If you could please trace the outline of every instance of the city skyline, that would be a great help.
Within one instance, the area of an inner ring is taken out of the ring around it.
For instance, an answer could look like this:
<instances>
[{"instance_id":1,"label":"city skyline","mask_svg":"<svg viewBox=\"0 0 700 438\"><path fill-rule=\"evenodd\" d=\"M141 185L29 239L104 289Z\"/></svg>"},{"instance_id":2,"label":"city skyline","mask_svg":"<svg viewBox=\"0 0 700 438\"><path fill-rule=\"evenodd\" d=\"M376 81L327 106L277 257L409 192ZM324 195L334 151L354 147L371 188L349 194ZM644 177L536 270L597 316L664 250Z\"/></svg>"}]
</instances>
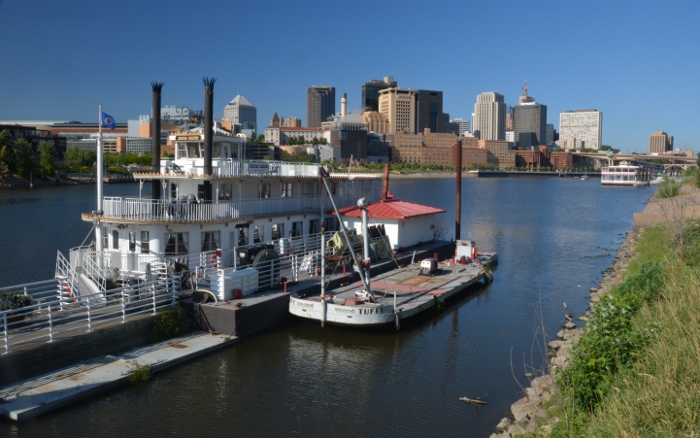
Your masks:
<instances>
[{"instance_id":1,"label":"city skyline","mask_svg":"<svg viewBox=\"0 0 700 438\"><path fill-rule=\"evenodd\" d=\"M469 121L477 95L490 90L502 94L507 105L516 106L524 80L538 102L548 106L548 121L559 131L559 113L593 107L605 113L604 143L625 151L646 151L650 134L658 129L674 134L674 148L700 150L700 143L692 131L700 91L695 82L700 73L699 32L693 20L700 12L699 2L684 0L668 3L647 0L631 9L621 2L568 3L536 1L536 7L516 1L476 4L439 0L426 9L426 2L384 0L377 2L326 3L306 0L292 5L268 1L205 1L200 8L179 0L170 1L167 10L157 3L124 0L118 7L107 0L56 2L37 0L0 0L0 44L6 60L0 72L0 120L73 120L96 123L98 104L122 123L150 113L150 81L163 81L162 104L204 109L202 76L218 78L214 99L215 112L220 117L227 102L240 93L256 104L260 131L275 113L306 119L306 92L309 85L322 84L334 87L337 94L347 93L349 112L361 112L362 83L392 75L402 88L442 91L444 113ZM420 15L422 27L436 31L441 43L421 32L407 32L402 23ZM478 53L456 51L466 41L478 43ZM517 32L527 22L546 23L533 31ZM390 57L375 44L379 40L392 49ZM356 32L358 22L374 32ZM664 32L648 32L651 25ZM658 55L664 62L649 62Z\"/></svg>"}]
</instances>

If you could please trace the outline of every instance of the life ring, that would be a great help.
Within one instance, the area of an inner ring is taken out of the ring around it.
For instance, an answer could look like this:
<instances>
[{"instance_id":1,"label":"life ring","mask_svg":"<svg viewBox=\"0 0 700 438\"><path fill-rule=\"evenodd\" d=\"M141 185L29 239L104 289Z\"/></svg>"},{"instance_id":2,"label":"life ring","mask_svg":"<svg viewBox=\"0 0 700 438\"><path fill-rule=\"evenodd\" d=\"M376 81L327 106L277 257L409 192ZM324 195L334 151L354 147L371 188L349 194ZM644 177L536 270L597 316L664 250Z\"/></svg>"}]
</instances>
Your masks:
<instances>
[{"instance_id":1,"label":"life ring","mask_svg":"<svg viewBox=\"0 0 700 438\"><path fill-rule=\"evenodd\" d=\"M234 289L233 291L233 295L235 299L242 299L242 293L241 289Z\"/></svg>"},{"instance_id":2,"label":"life ring","mask_svg":"<svg viewBox=\"0 0 700 438\"><path fill-rule=\"evenodd\" d=\"M62 288L66 293L67 291L68 296L73 299L73 303L77 303L77 301L75 298L75 296L72 291L70 286L67 282L63 282L62 284Z\"/></svg>"}]
</instances>

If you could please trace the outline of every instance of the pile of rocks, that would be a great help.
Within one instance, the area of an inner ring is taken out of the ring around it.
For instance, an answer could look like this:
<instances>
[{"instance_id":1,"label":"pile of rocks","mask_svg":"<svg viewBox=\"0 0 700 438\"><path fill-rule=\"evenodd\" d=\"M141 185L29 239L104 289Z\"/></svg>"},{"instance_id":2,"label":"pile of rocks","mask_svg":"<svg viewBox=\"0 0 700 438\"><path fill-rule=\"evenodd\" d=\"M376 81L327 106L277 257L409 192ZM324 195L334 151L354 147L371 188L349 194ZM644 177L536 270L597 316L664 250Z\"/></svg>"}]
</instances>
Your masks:
<instances>
[{"instance_id":1,"label":"pile of rocks","mask_svg":"<svg viewBox=\"0 0 700 438\"><path fill-rule=\"evenodd\" d=\"M566 368L569 364L571 350L573 343L579 339L583 333L571 319L572 315L565 314L567 321L564 325L562 330L557 333L557 340L551 341L548 345L553 351L550 355L550 362L547 374L531 380L531 386L524 389L526 396L515 403L511 406L512 417L503 418L496 427L496 432L492 434L490 438L510 438L524 435L534 432L539 428L544 433L549 432L559 419L555 417L550 418L543 407L543 403L550 399L557 390L556 383L553 377L557 369ZM629 231L617 254L614 262L603 274L603 278L598 288L590 288L590 302L599 302L602 295L610 291L612 287L621 281L622 277L635 253L635 248L638 231ZM591 314L590 310L577 319L583 322L587 321Z\"/></svg>"}]
</instances>

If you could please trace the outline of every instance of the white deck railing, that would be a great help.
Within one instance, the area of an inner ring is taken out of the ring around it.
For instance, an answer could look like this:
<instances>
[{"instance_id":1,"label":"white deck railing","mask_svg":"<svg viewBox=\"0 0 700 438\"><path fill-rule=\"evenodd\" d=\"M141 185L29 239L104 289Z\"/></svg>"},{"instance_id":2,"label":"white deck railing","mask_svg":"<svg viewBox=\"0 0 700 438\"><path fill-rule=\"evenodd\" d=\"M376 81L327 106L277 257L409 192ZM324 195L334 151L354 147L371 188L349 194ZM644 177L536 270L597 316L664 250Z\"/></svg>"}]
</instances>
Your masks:
<instances>
[{"instance_id":1,"label":"white deck railing","mask_svg":"<svg viewBox=\"0 0 700 438\"><path fill-rule=\"evenodd\" d=\"M282 214L289 214L299 212L313 212L320 211L323 198L323 209L331 209L332 205L328 197L313 196L278 198L270 198L239 201L220 201L216 203L190 203L173 200L161 200L115 197L104 197L104 218L132 221L165 221L169 223L186 222L201 222L216 221Z\"/></svg>"},{"instance_id":2,"label":"white deck railing","mask_svg":"<svg viewBox=\"0 0 700 438\"><path fill-rule=\"evenodd\" d=\"M307 177L319 177L319 165L314 163L296 163L261 160L212 159L212 172L215 176L222 177L253 176L286 177L302 176ZM194 159L166 160L161 160L161 173L168 175L184 175L200 177L206 176L204 169L204 160L200 158L192 158Z\"/></svg>"},{"instance_id":3,"label":"white deck railing","mask_svg":"<svg viewBox=\"0 0 700 438\"><path fill-rule=\"evenodd\" d=\"M59 336L72 333L90 332L100 325L116 321L125 322L131 317L141 314L155 314L161 309L175 305L178 295L179 278L174 276L170 278L154 280L92 294L84 294L76 297L58 298L60 279L3 288L12 292L25 291L33 297L33 304L19 309L0 311L0 350L5 354L10 353L14 347L38 341L53 342Z\"/></svg>"}]
</instances>

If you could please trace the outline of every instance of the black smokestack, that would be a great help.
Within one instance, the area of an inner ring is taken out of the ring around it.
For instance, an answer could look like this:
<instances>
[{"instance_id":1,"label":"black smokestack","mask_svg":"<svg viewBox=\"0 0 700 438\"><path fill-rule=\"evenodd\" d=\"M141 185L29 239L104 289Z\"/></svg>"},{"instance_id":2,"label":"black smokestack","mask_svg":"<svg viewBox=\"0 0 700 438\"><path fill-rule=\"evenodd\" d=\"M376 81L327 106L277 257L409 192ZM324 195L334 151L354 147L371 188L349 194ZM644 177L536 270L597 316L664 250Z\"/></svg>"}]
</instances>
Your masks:
<instances>
[{"instance_id":1,"label":"black smokestack","mask_svg":"<svg viewBox=\"0 0 700 438\"><path fill-rule=\"evenodd\" d=\"M152 91L152 120L151 127L152 149L152 161L153 173L160 174L161 138L161 91L163 84L162 82L151 81ZM152 199L160 199L160 185L159 180L154 179L152 183Z\"/></svg>"},{"instance_id":2,"label":"black smokestack","mask_svg":"<svg viewBox=\"0 0 700 438\"><path fill-rule=\"evenodd\" d=\"M217 79L204 77L203 80L205 88L204 129L204 149L203 153L204 167L204 175L212 175L213 171L212 166L213 142L213 103L214 85ZM204 186L204 197L205 201L211 201L212 199L211 181L205 179Z\"/></svg>"}]
</instances>

